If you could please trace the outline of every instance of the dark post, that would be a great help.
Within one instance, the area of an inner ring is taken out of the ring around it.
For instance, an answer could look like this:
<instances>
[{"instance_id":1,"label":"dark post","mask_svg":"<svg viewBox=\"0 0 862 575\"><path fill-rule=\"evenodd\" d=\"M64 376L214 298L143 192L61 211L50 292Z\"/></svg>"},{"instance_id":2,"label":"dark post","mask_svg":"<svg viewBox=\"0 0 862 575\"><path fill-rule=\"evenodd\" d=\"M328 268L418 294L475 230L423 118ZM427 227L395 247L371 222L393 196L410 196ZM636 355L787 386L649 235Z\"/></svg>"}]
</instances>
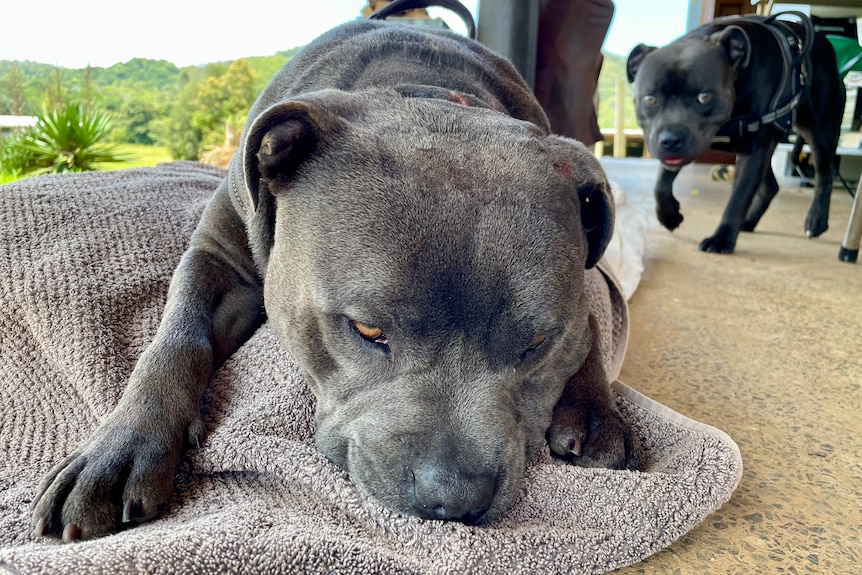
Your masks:
<instances>
[{"instance_id":1,"label":"dark post","mask_svg":"<svg viewBox=\"0 0 862 575\"><path fill-rule=\"evenodd\" d=\"M534 86L536 63L539 10L540 3L535 0L480 0L478 6L478 39L481 43L510 60L522 75L530 87Z\"/></svg>"}]
</instances>

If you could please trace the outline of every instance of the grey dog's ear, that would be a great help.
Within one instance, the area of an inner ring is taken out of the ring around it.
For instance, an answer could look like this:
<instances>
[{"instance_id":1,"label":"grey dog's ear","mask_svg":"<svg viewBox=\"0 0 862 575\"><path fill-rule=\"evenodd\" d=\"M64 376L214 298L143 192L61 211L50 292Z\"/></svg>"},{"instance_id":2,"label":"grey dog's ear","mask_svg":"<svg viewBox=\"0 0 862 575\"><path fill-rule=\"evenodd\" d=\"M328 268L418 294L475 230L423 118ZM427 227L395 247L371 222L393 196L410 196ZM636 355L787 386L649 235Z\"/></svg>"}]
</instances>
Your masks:
<instances>
[{"instance_id":1,"label":"grey dog's ear","mask_svg":"<svg viewBox=\"0 0 862 575\"><path fill-rule=\"evenodd\" d=\"M724 50L732 67L735 69L743 68L748 66L751 52L751 43L748 35L741 27L734 25L730 25L723 29L723 30L712 35L710 39L720 45Z\"/></svg>"},{"instance_id":2,"label":"grey dog's ear","mask_svg":"<svg viewBox=\"0 0 862 575\"><path fill-rule=\"evenodd\" d=\"M255 212L260 202L261 186L266 181L289 176L304 160L308 158L324 137L336 131L342 122L340 118L317 104L306 101L291 101L277 104L271 107L258 116L249 130L244 144L243 168L246 186Z\"/></svg>"},{"instance_id":3,"label":"grey dog's ear","mask_svg":"<svg viewBox=\"0 0 862 575\"><path fill-rule=\"evenodd\" d=\"M651 52L657 49L655 46L648 46L643 44L639 44L633 48L628 57L626 67L627 79L629 83L633 83L638 69L646 56Z\"/></svg>"},{"instance_id":4,"label":"grey dog's ear","mask_svg":"<svg viewBox=\"0 0 862 575\"><path fill-rule=\"evenodd\" d=\"M614 226L614 202L610 185L602 172L598 177L587 182L579 187L578 192L581 208L581 222L584 229L588 245L588 254L585 266L588 269L596 265L604 253L611 239Z\"/></svg>"},{"instance_id":5,"label":"grey dog's ear","mask_svg":"<svg viewBox=\"0 0 862 575\"><path fill-rule=\"evenodd\" d=\"M614 217L615 213L613 193L603 168L594 154L579 142L563 139L576 147L576 161L569 168L563 167L563 171L573 182L578 198L581 224L587 244L587 255L585 266L588 269L596 265L603 255L612 237L614 226ZM564 166L568 163L564 162L558 166Z\"/></svg>"}]
</instances>

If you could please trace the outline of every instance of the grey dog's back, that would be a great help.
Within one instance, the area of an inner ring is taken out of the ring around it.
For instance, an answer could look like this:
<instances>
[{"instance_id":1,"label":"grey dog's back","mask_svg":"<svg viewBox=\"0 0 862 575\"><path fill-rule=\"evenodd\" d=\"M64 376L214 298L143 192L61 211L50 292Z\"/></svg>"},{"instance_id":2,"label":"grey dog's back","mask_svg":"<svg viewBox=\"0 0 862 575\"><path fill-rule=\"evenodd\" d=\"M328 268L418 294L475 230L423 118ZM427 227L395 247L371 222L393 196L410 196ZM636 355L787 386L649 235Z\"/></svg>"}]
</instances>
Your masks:
<instances>
[{"instance_id":1,"label":"grey dog's back","mask_svg":"<svg viewBox=\"0 0 862 575\"><path fill-rule=\"evenodd\" d=\"M471 95L491 107L516 118L534 123L545 131L550 132L548 121L542 109L517 71L509 62L478 43L451 32L388 22L356 20L329 31L305 47L289 61L263 92L251 110L248 118L254 118L274 103L296 96L325 89L355 91L367 89L406 86L430 86Z\"/></svg>"}]
</instances>

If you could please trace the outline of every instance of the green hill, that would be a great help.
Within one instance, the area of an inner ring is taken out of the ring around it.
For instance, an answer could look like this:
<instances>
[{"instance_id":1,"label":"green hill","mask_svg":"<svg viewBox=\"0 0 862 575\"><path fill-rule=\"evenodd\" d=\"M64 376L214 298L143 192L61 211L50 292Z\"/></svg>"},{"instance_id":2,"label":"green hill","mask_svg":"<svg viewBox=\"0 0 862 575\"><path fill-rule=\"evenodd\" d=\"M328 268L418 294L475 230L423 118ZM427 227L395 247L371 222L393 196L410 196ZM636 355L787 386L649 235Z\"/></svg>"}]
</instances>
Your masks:
<instances>
[{"instance_id":1,"label":"green hill","mask_svg":"<svg viewBox=\"0 0 862 575\"><path fill-rule=\"evenodd\" d=\"M23 115L37 115L46 104L49 108L61 102L80 102L111 113L113 125L112 139L117 142L150 145L154 144L169 145L176 140L177 129L171 132L170 124L178 125L180 130L197 120L182 117L195 113L181 111L180 106L195 106L185 94L190 86L203 85L208 79L224 75L234 62L228 61L180 68L167 61L137 58L107 67L92 67L77 69L60 68L42 63L0 60L0 114ZM613 128L616 98L615 92L617 80L625 80L625 57L605 52L599 83L599 124L601 128ZM251 72L243 86L234 86L235 90L257 94L295 52L296 48L270 56L244 58ZM628 128L637 128L629 86L624 124ZM242 118L232 117L233 122Z\"/></svg>"},{"instance_id":2,"label":"green hill","mask_svg":"<svg viewBox=\"0 0 862 575\"><path fill-rule=\"evenodd\" d=\"M598 118L599 126L603 129L615 127L616 87L618 81L622 80L626 85L625 118L625 128L638 128L635 115L631 86L627 83L625 70L627 57L605 52L603 52L604 59L599 79L598 91L599 95Z\"/></svg>"}]
</instances>

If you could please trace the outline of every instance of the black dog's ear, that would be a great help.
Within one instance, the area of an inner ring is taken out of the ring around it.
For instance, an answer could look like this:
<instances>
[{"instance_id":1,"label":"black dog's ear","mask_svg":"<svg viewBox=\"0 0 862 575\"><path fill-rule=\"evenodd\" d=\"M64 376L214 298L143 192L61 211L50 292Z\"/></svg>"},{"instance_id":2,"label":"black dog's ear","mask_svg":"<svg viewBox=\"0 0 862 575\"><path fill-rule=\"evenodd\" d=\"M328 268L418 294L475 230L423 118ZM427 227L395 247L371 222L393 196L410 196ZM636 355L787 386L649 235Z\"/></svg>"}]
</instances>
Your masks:
<instances>
[{"instance_id":1,"label":"black dog's ear","mask_svg":"<svg viewBox=\"0 0 862 575\"><path fill-rule=\"evenodd\" d=\"M711 40L721 46L724 50L728 58L730 65L735 69L743 68L748 66L751 52L751 44L748 34L740 27L735 25L731 25L711 36Z\"/></svg>"},{"instance_id":2,"label":"black dog's ear","mask_svg":"<svg viewBox=\"0 0 862 575\"><path fill-rule=\"evenodd\" d=\"M335 131L341 123L340 118L317 104L305 101L292 101L277 104L263 112L254 122L247 135L243 151L243 167L245 182L253 208L256 212L260 201L261 182L281 176L289 176L315 149L322 137Z\"/></svg>"},{"instance_id":3,"label":"black dog's ear","mask_svg":"<svg viewBox=\"0 0 862 575\"><path fill-rule=\"evenodd\" d=\"M626 67L627 79L629 83L633 83L635 79L637 71L644 59L650 52L654 51L658 48L654 46L648 46L643 44L639 44L633 48L628 57Z\"/></svg>"}]
</instances>

